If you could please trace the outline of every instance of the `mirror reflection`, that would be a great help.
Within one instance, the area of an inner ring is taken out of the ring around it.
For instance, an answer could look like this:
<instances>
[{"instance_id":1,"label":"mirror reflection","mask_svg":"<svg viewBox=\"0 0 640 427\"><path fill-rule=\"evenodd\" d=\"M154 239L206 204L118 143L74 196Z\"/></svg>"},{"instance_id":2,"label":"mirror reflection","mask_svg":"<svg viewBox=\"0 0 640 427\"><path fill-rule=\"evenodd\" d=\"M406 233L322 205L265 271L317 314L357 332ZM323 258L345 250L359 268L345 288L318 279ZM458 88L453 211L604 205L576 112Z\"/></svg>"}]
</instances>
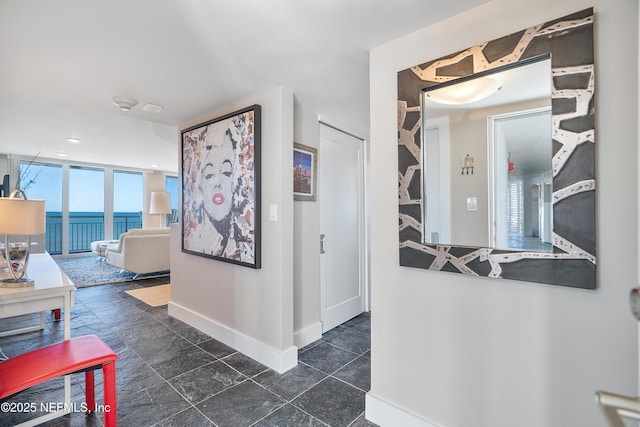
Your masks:
<instances>
[{"instance_id":1,"label":"mirror reflection","mask_svg":"<svg viewBox=\"0 0 640 427\"><path fill-rule=\"evenodd\" d=\"M425 89L422 96L422 184L423 244L446 244L532 251L552 251L553 222L552 187L551 82L550 59L542 58L528 64L503 70L477 79L465 79L460 83L448 83Z\"/></svg>"}]
</instances>

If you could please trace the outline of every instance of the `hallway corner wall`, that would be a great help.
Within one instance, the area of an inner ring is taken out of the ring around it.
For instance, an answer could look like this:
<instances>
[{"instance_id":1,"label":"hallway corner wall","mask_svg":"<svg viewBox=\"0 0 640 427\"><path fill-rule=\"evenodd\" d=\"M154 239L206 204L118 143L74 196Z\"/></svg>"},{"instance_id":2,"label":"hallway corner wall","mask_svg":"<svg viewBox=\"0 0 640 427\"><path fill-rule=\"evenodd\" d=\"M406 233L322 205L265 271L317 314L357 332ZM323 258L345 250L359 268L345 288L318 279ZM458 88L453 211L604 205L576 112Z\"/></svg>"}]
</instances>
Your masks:
<instances>
[{"instance_id":1,"label":"hallway corner wall","mask_svg":"<svg viewBox=\"0 0 640 427\"><path fill-rule=\"evenodd\" d=\"M239 351L279 372L284 372L297 364L297 350L293 341L293 216L291 156L293 141L293 92L287 88L279 87L217 111L205 117L184 125L182 129L254 104L260 104L262 113L261 212L262 269L254 269L181 252L181 225L172 226L171 275L172 289L169 314L197 328ZM271 205L276 205L277 221L269 220Z\"/></svg>"}]
</instances>

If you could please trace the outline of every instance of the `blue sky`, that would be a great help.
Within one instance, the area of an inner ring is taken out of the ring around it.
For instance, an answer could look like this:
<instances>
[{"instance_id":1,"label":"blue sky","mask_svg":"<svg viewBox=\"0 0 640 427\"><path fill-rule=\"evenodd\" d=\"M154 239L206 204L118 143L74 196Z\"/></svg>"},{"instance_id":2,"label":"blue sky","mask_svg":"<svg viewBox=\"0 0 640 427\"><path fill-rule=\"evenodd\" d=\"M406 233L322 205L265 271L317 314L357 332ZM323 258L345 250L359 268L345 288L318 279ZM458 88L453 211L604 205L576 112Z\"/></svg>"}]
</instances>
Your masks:
<instances>
[{"instance_id":1,"label":"blue sky","mask_svg":"<svg viewBox=\"0 0 640 427\"><path fill-rule=\"evenodd\" d=\"M69 180L70 195L69 200L69 212L104 212L104 171L89 169L71 168ZM47 199L46 211L62 211L62 168L53 166L45 167L38 165L32 165L23 179L22 189L28 180L35 180L26 189L27 197L33 199ZM114 177L114 212L138 212L142 210L143 179L142 174L115 172ZM23 164L23 170L27 166Z\"/></svg>"}]
</instances>

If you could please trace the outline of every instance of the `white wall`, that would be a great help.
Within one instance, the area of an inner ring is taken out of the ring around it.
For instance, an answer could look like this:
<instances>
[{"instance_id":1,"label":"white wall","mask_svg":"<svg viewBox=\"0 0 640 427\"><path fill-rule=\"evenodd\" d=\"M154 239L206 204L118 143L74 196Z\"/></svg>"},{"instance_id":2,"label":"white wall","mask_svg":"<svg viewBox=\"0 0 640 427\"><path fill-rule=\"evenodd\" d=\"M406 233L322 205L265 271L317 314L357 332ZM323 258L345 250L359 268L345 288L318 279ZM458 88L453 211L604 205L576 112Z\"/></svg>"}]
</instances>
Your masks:
<instances>
[{"instance_id":1,"label":"white wall","mask_svg":"<svg viewBox=\"0 0 640 427\"><path fill-rule=\"evenodd\" d=\"M320 319L320 257L319 248L320 220L319 201L294 201L294 236L293 269L294 297L294 342L296 346L302 347L320 338L322 334L322 325ZM303 109L299 103L295 102L294 117L294 141L317 149L319 145L319 120L317 114Z\"/></svg>"},{"instance_id":2,"label":"white wall","mask_svg":"<svg viewBox=\"0 0 640 427\"><path fill-rule=\"evenodd\" d=\"M297 350L293 343L293 206L292 193L293 95L289 89L277 88L221 110L188 124L182 128L255 104L260 104L262 117L261 205L262 247L262 269L254 269L181 252L181 226L172 226L172 250L171 254L172 290L169 313L279 372L285 371L297 364ZM269 207L272 203L277 205L278 219L274 222L269 220Z\"/></svg>"},{"instance_id":3,"label":"white wall","mask_svg":"<svg viewBox=\"0 0 640 427\"><path fill-rule=\"evenodd\" d=\"M372 388L367 397L367 418L384 426L409 425L435 424L449 427L500 426L602 426L606 424L593 396L597 389L636 396L638 388L638 327L628 308L628 291L637 284L638 239L637 116L638 5L634 0L493 0L462 14L372 50L371 55L371 143L372 281ZM412 66L591 6L595 6L596 55L598 290L589 290L485 278L399 267L398 254L396 72Z\"/></svg>"}]
</instances>

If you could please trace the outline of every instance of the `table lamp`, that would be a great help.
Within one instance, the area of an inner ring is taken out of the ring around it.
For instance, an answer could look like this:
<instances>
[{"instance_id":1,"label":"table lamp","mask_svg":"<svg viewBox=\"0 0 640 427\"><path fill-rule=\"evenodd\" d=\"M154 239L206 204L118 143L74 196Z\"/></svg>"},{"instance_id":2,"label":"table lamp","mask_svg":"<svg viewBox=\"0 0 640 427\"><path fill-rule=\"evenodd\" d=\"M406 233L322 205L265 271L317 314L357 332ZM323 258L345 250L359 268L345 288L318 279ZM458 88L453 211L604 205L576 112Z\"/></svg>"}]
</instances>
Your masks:
<instances>
[{"instance_id":1,"label":"table lamp","mask_svg":"<svg viewBox=\"0 0 640 427\"><path fill-rule=\"evenodd\" d=\"M31 235L44 234L46 226L45 200L28 200L22 190L14 190L9 197L0 198L0 233L5 235L4 245L2 255L7 262L12 277L0 281L0 286L7 287L26 286L33 285L33 280L29 279L26 275L31 243ZM27 235L27 242L9 243L9 235Z\"/></svg>"},{"instance_id":2,"label":"table lamp","mask_svg":"<svg viewBox=\"0 0 640 427\"><path fill-rule=\"evenodd\" d=\"M170 201L170 197L168 192L151 192L150 206L149 213L152 214L156 214L165 215L171 213ZM166 226L162 222L162 216L160 216L160 226Z\"/></svg>"}]
</instances>

